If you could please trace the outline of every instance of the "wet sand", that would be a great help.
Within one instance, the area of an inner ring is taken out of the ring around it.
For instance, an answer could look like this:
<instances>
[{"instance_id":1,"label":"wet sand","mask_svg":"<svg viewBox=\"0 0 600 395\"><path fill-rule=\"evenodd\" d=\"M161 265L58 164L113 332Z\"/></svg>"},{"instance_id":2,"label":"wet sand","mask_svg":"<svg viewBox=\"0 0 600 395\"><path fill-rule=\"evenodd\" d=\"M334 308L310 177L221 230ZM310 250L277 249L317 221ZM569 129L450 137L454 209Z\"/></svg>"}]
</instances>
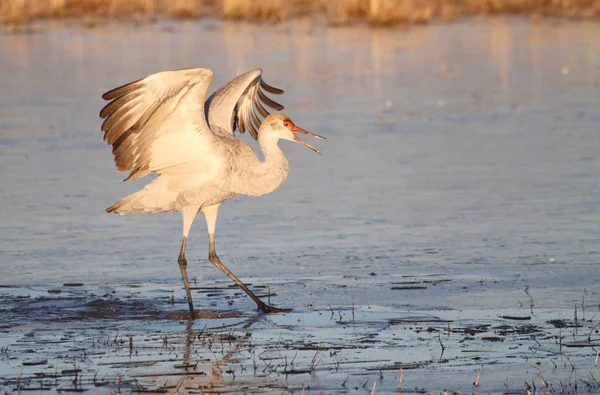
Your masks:
<instances>
[{"instance_id":1,"label":"wet sand","mask_svg":"<svg viewBox=\"0 0 600 395\"><path fill-rule=\"evenodd\" d=\"M418 26L407 30L352 28L330 29L301 22L271 27L210 21L185 23L164 22L140 26L117 24L85 29L65 21L36 24L30 35L0 36L0 166L2 171L0 225L0 385L6 393L16 390L106 393L110 391L285 392L370 393L396 393L402 371L401 392L524 393L527 384L538 391L599 391L600 375L594 364L598 347L600 213L598 107L600 96L600 28L592 22L545 21L536 25L520 19L502 18L449 25ZM217 244L222 262L274 305L295 308L291 314L263 315L254 312L254 305L207 261L207 240L201 220L193 227L187 254L195 304L206 316L189 325L177 265L181 223L178 214L121 217L104 213L105 208L146 182L120 183L127 175L115 173L109 148L101 140L99 113L104 91L157 70L204 65L215 70L215 89L238 72L262 66L268 83L286 90L281 102L297 124L329 138L319 144L322 157L291 143L282 145L290 161L290 176L279 191L261 199L237 198L223 205L217 227Z\"/></svg>"}]
</instances>

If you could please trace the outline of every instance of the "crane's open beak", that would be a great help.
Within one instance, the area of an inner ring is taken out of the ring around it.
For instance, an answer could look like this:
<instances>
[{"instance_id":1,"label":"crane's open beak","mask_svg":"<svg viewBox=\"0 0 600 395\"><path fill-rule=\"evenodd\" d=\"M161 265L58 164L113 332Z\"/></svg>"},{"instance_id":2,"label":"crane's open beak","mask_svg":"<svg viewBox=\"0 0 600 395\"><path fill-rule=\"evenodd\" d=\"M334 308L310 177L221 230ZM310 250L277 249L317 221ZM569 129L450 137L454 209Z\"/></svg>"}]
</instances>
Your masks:
<instances>
[{"instance_id":1,"label":"crane's open beak","mask_svg":"<svg viewBox=\"0 0 600 395\"><path fill-rule=\"evenodd\" d=\"M294 128L291 130L295 133L298 133L308 135L319 139L326 140L326 138L322 136L313 133L300 128L294 125ZM320 152L315 148L301 139L297 136L295 136L295 140L294 141L303 145L307 147L317 153L320 154Z\"/></svg>"}]
</instances>

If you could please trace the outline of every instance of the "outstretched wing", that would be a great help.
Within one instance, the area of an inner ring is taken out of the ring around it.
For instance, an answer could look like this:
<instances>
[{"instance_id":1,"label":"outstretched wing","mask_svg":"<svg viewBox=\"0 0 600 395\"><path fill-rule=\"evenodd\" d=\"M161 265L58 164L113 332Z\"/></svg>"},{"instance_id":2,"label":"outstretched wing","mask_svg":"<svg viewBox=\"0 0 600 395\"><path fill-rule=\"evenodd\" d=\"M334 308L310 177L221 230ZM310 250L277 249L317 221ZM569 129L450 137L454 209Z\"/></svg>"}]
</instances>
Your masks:
<instances>
[{"instance_id":1,"label":"outstretched wing","mask_svg":"<svg viewBox=\"0 0 600 395\"><path fill-rule=\"evenodd\" d=\"M279 95L284 91L273 87L263 81L261 68L237 76L226 85L215 92L206 102L208 123L212 129L218 128L233 136L236 125L243 134L247 129L255 140L258 136L258 130L262 121L259 116L263 118L270 114L264 106L277 110L282 110L283 106L268 98L263 90L269 93Z\"/></svg>"},{"instance_id":2,"label":"outstretched wing","mask_svg":"<svg viewBox=\"0 0 600 395\"><path fill-rule=\"evenodd\" d=\"M193 161L203 149L210 147L213 136L205 120L204 105L207 90L213 77L212 71L200 68L160 72L122 86L105 93L102 98L110 101L100 112L100 117L105 119L101 128L104 133L104 140L112 146L117 171L132 171L125 180L143 177L152 171L156 172Z\"/></svg>"}]
</instances>

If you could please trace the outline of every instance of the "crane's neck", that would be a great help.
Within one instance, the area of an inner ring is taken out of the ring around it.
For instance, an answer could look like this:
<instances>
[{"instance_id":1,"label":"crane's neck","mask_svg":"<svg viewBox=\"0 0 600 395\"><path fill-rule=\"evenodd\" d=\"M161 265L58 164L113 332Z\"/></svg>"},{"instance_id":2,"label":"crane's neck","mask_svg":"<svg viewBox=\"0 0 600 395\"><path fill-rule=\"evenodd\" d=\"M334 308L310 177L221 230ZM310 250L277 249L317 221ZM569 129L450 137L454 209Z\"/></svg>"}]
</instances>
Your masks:
<instances>
[{"instance_id":1,"label":"crane's neck","mask_svg":"<svg viewBox=\"0 0 600 395\"><path fill-rule=\"evenodd\" d=\"M258 143L264 157L264 161L260 161L257 156L257 163L249 168L247 174L245 174L245 184L241 193L251 196L262 196L273 192L281 185L288 175L288 162L284 154L278 146L278 139L271 137L267 137L261 138L259 133Z\"/></svg>"}]
</instances>

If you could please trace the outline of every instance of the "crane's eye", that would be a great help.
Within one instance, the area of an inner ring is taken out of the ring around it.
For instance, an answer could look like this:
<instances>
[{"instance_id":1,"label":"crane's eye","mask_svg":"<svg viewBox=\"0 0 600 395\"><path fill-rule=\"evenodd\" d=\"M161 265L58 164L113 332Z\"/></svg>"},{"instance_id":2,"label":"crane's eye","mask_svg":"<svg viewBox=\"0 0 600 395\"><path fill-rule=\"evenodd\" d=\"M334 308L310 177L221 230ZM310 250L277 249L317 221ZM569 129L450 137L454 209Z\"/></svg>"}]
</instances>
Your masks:
<instances>
[{"instance_id":1,"label":"crane's eye","mask_svg":"<svg viewBox=\"0 0 600 395\"><path fill-rule=\"evenodd\" d=\"M284 126L286 127L290 127L290 122L288 121L284 121Z\"/></svg>"}]
</instances>

